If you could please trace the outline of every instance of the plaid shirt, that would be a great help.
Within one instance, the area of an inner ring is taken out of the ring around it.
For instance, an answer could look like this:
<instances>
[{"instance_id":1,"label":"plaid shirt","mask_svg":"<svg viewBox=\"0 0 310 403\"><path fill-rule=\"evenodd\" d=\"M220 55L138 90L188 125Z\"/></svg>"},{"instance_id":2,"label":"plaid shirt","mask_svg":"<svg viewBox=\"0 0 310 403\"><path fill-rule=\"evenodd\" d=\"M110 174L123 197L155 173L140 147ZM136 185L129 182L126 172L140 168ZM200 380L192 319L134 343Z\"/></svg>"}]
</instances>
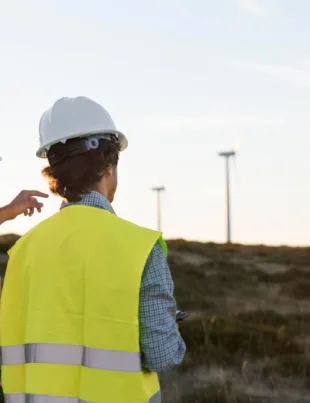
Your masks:
<instances>
[{"instance_id":1,"label":"plaid shirt","mask_svg":"<svg viewBox=\"0 0 310 403\"><path fill-rule=\"evenodd\" d=\"M160 245L156 243L151 252L146 263L143 274L140 291L139 317L140 331L140 344L142 356L142 365L145 369L156 372L163 372L182 362L186 349L185 344L177 329L175 320L176 312L176 303L173 295L174 287L167 261L163 251ZM84 195L81 201L72 203L63 202L61 208L71 205L77 204L95 207L107 210L114 214L115 213L111 205L106 198L99 193L93 191Z\"/></svg>"}]
</instances>

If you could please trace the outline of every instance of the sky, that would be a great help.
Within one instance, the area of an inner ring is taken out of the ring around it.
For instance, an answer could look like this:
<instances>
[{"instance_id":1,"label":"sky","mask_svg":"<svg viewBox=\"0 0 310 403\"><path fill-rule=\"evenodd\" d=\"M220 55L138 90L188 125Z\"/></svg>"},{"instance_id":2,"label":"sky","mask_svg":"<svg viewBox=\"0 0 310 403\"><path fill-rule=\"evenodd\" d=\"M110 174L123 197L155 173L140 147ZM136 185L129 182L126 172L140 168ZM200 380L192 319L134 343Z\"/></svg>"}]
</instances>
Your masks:
<instances>
[{"instance_id":1,"label":"sky","mask_svg":"<svg viewBox=\"0 0 310 403\"><path fill-rule=\"evenodd\" d=\"M305 0L159 0L152 2L141 0L52 0L2 0L0 8L0 154L3 160L0 164L0 205L6 205L22 188L48 191L48 185L40 172L47 162L34 156L38 146L38 123L43 112L62 96L88 96L103 105L112 116L117 126L129 138L129 148L120 155L119 170L119 186L113 206L119 216L143 226L156 228L156 194L150 190L152 186L163 185L167 188L162 198L162 217L164 237L219 242L225 241L226 231L224 159L218 157L218 152L236 147L237 155L231 169L232 235L233 242L300 245L310 245L310 157L310 27L309 22L310 2ZM14 232L22 234L59 209L60 199L52 196L45 203L44 212L31 218L20 217L1 226L1 233Z\"/></svg>"}]
</instances>

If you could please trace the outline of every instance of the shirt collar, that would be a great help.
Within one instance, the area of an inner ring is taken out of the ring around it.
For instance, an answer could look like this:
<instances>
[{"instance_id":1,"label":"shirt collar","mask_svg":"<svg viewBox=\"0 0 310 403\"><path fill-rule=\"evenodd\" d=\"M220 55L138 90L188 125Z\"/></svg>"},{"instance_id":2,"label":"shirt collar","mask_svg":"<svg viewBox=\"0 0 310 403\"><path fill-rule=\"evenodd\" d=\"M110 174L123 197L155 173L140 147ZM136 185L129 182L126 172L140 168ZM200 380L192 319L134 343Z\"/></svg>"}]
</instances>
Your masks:
<instances>
[{"instance_id":1,"label":"shirt collar","mask_svg":"<svg viewBox=\"0 0 310 403\"><path fill-rule=\"evenodd\" d=\"M63 208L72 205L82 205L87 206L94 207L106 210L112 213L112 214L116 214L112 206L105 196L104 196L100 193L95 191L91 191L85 194L84 194L81 200L77 202L69 202L63 201L60 208L62 209Z\"/></svg>"}]
</instances>

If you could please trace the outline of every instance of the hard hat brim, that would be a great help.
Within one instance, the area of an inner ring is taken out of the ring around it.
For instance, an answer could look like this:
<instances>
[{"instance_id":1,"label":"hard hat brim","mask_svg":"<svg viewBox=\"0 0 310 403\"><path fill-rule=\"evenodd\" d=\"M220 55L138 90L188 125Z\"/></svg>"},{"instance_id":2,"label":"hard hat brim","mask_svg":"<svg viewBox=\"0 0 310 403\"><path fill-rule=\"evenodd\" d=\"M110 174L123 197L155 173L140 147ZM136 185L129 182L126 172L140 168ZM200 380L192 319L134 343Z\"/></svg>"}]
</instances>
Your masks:
<instances>
[{"instance_id":1,"label":"hard hat brim","mask_svg":"<svg viewBox=\"0 0 310 403\"><path fill-rule=\"evenodd\" d=\"M117 136L120 143L120 151L124 151L128 146L128 140L126 136L121 132L117 130L110 131L112 130L102 131L103 130L89 134L90 133L86 133L80 134L74 133L65 137L65 141L66 141L73 138L85 137L89 137L93 135L102 134L106 134L106 133L118 135ZM50 147L56 144L61 142L61 140L57 139L59 140L50 143L46 145L43 146L45 147L40 147L36 153L36 156L40 158L45 159L47 158L47 152L49 151Z\"/></svg>"}]
</instances>

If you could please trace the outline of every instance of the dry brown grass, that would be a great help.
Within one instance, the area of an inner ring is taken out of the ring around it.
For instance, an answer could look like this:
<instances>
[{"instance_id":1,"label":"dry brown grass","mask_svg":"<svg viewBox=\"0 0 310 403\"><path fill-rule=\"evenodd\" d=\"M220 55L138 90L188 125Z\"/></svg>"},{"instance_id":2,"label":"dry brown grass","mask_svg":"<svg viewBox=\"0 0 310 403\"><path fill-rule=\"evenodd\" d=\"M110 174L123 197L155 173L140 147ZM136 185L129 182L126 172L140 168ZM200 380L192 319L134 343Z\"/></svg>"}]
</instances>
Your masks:
<instances>
[{"instance_id":1,"label":"dry brown grass","mask_svg":"<svg viewBox=\"0 0 310 403\"><path fill-rule=\"evenodd\" d=\"M308 397L310 386L310 359L308 341L310 337L310 307L303 302L310 299L310 248L300 248L206 244L178 240L169 242L169 250L172 251L169 261L176 287L176 296L181 308L192 310L192 316L180 328L189 349L182 365L172 373L163 375L164 392L168 402L206 402L210 403L259 402L301 403L310 401ZM174 395L169 384L174 384L179 394ZM266 309L252 309L260 306L263 301ZM289 304L292 308L290 312L284 311ZM190 253L193 257L193 265L190 261Z\"/></svg>"}]
</instances>

